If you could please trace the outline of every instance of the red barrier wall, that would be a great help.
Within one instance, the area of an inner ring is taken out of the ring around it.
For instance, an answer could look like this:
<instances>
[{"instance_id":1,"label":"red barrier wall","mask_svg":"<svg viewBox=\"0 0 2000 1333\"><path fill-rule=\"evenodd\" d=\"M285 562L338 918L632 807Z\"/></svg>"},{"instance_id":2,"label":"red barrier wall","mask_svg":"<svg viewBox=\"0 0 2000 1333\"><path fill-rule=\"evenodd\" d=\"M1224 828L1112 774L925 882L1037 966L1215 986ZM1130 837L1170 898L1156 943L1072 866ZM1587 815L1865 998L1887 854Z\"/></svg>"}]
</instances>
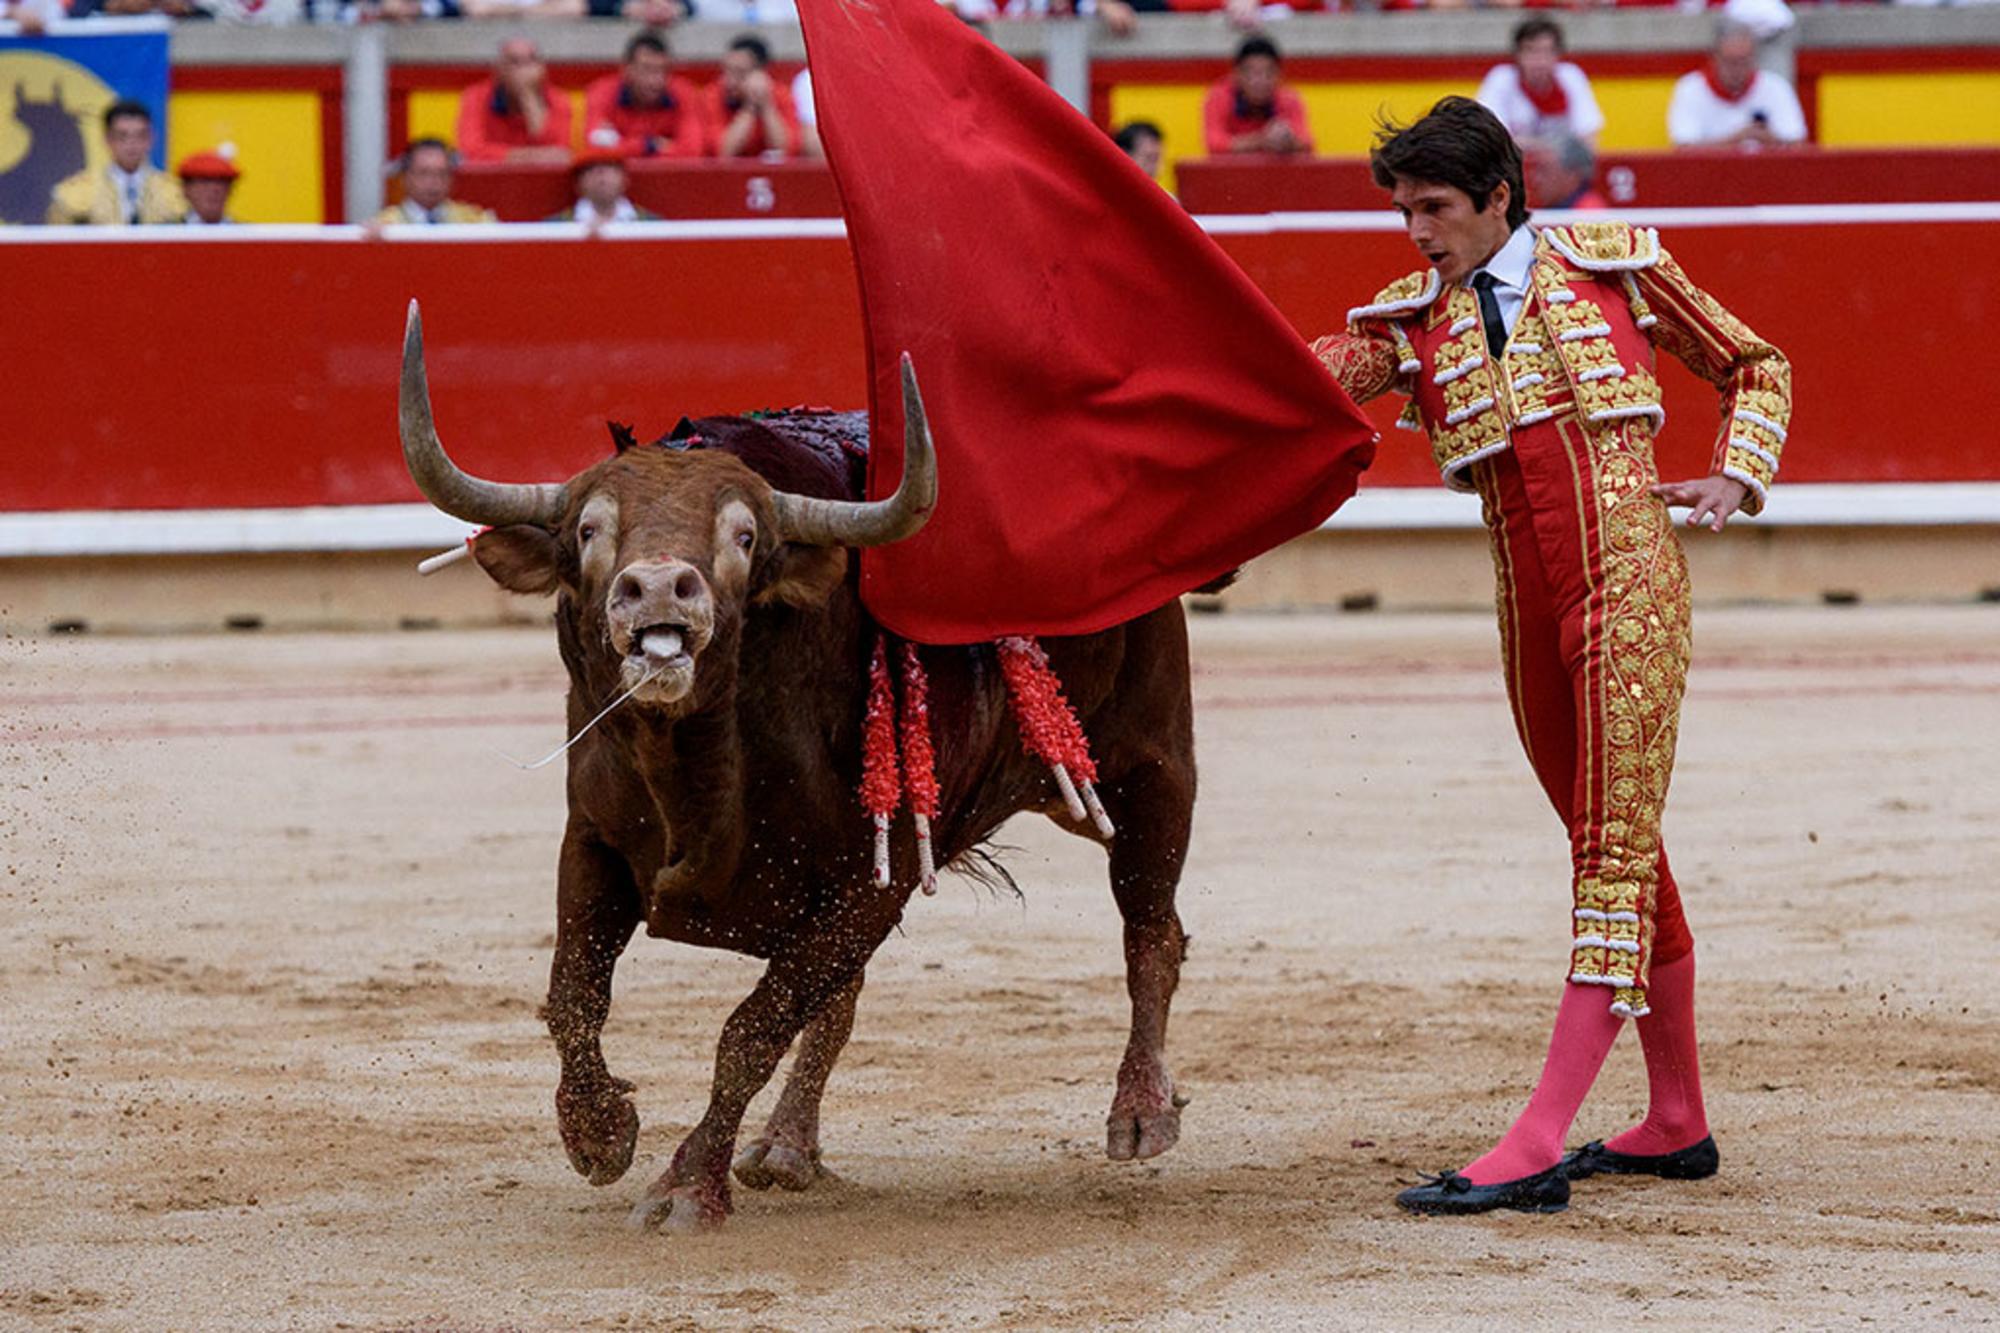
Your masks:
<instances>
[{"instance_id":1,"label":"red barrier wall","mask_svg":"<svg viewBox=\"0 0 2000 1333\"><path fill-rule=\"evenodd\" d=\"M1992 200L2000 197L2000 149L1825 149L1807 146L1760 151L1690 149L1673 152L1604 152L1599 163L1598 184L1612 204L1639 207L1733 207L1750 205ZM1373 181L1365 158L1293 159L1261 156L1185 160L1178 166L1177 187L1181 202L1196 215L1304 211L1378 210L1386 207L1385 194Z\"/></svg>"},{"instance_id":2,"label":"red barrier wall","mask_svg":"<svg viewBox=\"0 0 2000 1333\"><path fill-rule=\"evenodd\" d=\"M668 219L841 217L840 199L831 173L819 162L700 161L684 162L637 160L628 164L628 196L636 205ZM454 197L492 208L503 221L538 221L570 206L575 197L568 169L484 163L461 166L453 190Z\"/></svg>"},{"instance_id":3,"label":"red barrier wall","mask_svg":"<svg viewBox=\"0 0 2000 1333\"><path fill-rule=\"evenodd\" d=\"M859 405L864 387L856 288L844 238L367 241L334 235L315 240L132 241L0 240L0 366L7 367L0 430L0 508L11 510L284 506L416 500L396 447L394 395L404 305L413 294L424 302L440 431L457 458L474 471L521 480L564 476L605 454L607 416L662 433L680 416L796 404ZM2000 312L2000 220L1787 226L1677 225L1665 239L1692 273L1794 358L1799 401L1786 481L2000 480L1988 381L1965 342ZM1222 244L1307 334L1330 330L1383 283L1414 266L1407 242L1396 233L1316 231L1224 236ZM1712 390L1668 364L1666 469L1705 469L1715 421ZM1372 484L1435 484L1418 438L1385 429L1394 412L1385 402L1376 413L1386 432Z\"/></svg>"}]
</instances>

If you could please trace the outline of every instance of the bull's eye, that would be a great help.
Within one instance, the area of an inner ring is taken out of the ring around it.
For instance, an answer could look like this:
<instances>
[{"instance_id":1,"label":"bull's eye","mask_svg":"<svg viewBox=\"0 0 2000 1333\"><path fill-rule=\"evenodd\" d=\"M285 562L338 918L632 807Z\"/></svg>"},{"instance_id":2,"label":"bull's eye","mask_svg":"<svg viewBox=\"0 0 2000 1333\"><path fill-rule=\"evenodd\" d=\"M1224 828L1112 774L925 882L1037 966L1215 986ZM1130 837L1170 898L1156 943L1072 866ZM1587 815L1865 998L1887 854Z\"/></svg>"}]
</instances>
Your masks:
<instances>
[{"instance_id":1,"label":"bull's eye","mask_svg":"<svg viewBox=\"0 0 2000 1333\"><path fill-rule=\"evenodd\" d=\"M754 532L747 530L737 533L736 542L739 549L747 552L751 550L754 544L755 538Z\"/></svg>"},{"instance_id":2,"label":"bull's eye","mask_svg":"<svg viewBox=\"0 0 2000 1333\"><path fill-rule=\"evenodd\" d=\"M590 523L584 523L579 526L578 537L581 542L588 543L597 535L597 529L595 525Z\"/></svg>"}]
</instances>

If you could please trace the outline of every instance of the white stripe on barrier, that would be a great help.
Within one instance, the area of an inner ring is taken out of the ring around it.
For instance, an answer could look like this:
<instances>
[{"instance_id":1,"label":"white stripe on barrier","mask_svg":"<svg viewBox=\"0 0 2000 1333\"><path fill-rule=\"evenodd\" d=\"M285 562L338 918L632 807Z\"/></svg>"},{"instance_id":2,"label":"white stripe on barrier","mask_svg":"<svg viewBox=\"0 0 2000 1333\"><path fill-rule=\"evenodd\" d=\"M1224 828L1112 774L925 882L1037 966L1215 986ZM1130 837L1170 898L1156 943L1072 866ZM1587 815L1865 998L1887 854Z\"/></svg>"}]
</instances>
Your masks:
<instances>
[{"instance_id":1,"label":"white stripe on barrier","mask_svg":"<svg viewBox=\"0 0 2000 1333\"><path fill-rule=\"evenodd\" d=\"M389 226L378 237L388 243L559 241L624 241L839 238L846 234L841 217L677 220L611 224L594 235L576 223L514 223L499 225ZM1594 212L1540 211L1535 221L1551 224L1614 220L1652 227L1786 226L1870 223L1940 224L2000 221L2000 201L1981 202L1791 205L1703 208L1618 209ZM124 244L233 244L267 242L358 243L372 239L371 230L357 225L263 224L225 228L33 227L0 229L0 246L89 243ZM1395 213L1383 210L1197 216L1194 220L1213 236L1324 232L1399 232L1403 225Z\"/></svg>"},{"instance_id":2,"label":"white stripe on barrier","mask_svg":"<svg viewBox=\"0 0 2000 1333\"><path fill-rule=\"evenodd\" d=\"M0 559L283 552L396 550L431 552L465 540L475 529L424 504L250 509L18 512L0 515ZM1759 518L1735 521L1758 526L1890 526L2000 525L2000 482L1986 483L1781 484L1773 489L1771 508ZM1321 526L1327 531L1470 530L1481 526L1478 497L1437 488L1367 487Z\"/></svg>"},{"instance_id":3,"label":"white stripe on barrier","mask_svg":"<svg viewBox=\"0 0 2000 1333\"><path fill-rule=\"evenodd\" d=\"M375 505L253 509L110 511L64 511L0 514L0 557L60 557L375 550L435 550L461 542L476 529L423 503Z\"/></svg>"},{"instance_id":4,"label":"white stripe on barrier","mask_svg":"<svg viewBox=\"0 0 2000 1333\"><path fill-rule=\"evenodd\" d=\"M1953 482L1945 483L1781 483L1771 488L1769 508L1759 517L1731 519L1732 525L1819 527L2000 525L2000 482ZM1366 487L1322 525L1323 531L1379 530L1466 529L1482 526L1478 496L1437 487Z\"/></svg>"}]
</instances>

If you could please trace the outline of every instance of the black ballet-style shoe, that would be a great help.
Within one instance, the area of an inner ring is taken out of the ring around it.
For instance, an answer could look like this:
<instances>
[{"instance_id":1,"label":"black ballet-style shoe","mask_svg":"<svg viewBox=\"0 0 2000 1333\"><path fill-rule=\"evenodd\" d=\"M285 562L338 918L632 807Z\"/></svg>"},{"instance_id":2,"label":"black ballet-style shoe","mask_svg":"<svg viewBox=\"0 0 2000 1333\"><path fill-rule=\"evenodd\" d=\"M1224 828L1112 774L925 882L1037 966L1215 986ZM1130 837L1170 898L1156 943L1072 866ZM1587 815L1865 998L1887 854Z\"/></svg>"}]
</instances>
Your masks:
<instances>
[{"instance_id":1,"label":"black ballet-style shoe","mask_svg":"<svg viewBox=\"0 0 2000 1333\"><path fill-rule=\"evenodd\" d=\"M1567 1208L1570 1195L1569 1180L1560 1164L1547 1170L1511 1181L1479 1186L1451 1169L1437 1176L1424 1175L1425 1183L1399 1193L1395 1202L1405 1210L1426 1215L1470 1215L1502 1209L1541 1213L1561 1212Z\"/></svg>"},{"instance_id":2,"label":"black ballet-style shoe","mask_svg":"<svg viewBox=\"0 0 2000 1333\"><path fill-rule=\"evenodd\" d=\"M1664 1179L1687 1181L1705 1179L1716 1174L1719 1168L1719 1153L1712 1135L1690 1146L1672 1153L1653 1155L1627 1154L1608 1149L1602 1141L1593 1141L1567 1155L1560 1165L1569 1180L1581 1180L1596 1175L1650 1175Z\"/></svg>"}]
</instances>

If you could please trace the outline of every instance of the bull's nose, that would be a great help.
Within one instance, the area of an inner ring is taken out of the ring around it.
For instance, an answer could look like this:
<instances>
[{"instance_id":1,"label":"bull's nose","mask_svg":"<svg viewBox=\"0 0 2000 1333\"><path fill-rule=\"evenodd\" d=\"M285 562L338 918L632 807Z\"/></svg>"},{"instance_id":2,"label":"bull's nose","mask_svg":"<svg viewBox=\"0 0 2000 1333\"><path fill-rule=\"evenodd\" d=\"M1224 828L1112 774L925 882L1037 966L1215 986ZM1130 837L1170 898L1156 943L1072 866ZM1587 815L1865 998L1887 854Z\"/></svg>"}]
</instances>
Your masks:
<instances>
[{"instance_id":1,"label":"bull's nose","mask_svg":"<svg viewBox=\"0 0 2000 1333\"><path fill-rule=\"evenodd\" d=\"M608 607L615 615L623 617L679 618L683 612L691 619L698 618L709 601L708 587L700 572L688 562L676 559L661 559L633 563L613 577L608 593Z\"/></svg>"}]
</instances>

